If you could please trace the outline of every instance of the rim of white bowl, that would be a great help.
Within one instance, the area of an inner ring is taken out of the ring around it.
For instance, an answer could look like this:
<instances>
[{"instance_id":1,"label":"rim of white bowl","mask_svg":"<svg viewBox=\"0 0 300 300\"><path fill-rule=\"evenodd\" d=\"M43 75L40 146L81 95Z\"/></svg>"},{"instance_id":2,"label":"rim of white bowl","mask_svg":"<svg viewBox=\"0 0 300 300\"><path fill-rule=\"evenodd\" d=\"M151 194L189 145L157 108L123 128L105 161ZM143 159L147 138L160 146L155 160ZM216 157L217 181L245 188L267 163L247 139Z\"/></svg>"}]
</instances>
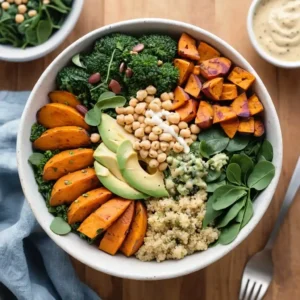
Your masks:
<instances>
[{"instance_id":1,"label":"rim of white bowl","mask_svg":"<svg viewBox=\"0 0 300 300\"><path fill-rule=\"evenodd\" d=\"M293 62L280 60L276 58L275 58L266 52L258 42L253 29L253 20L254 14L258 6L262 0L253 0L251 4L248 12L247 21L247 29L250 40L251 43L254 48L261 57L270 63L278 67L291 69L300 68L300 61Z\"/></svg>"},{"instance_id":2,"label":"rim of white bowl","mask_svg":"<svg viewBox=\"0 0 300 300\"><path fill-rule=\"evenodd\" d=\"M28 202L38 222L50 238L61 248L76 259L86 265L101 272L118 277L139 280L158 280L174 278L192 273L204 268L223 257L236 247L251 233L263 216L270 204L277 186L282 166L282 139L281 130L278 117L274 106L272 100L259 76L245 58L240 54L231 46L221 39L213 34L199 27L182 22L165 19L153 18L144 18L124 21L105 26L95 30L80 38L63 51L47 68L43 73L36 84L26 104L22 117L18 134L17 147L17 160L20 180L26 199L29 199L32 192L26 188L27 174L25 170L28 163L27 160L23 161L22 156L22 136L26 136L26 127L25 129L26 115L29 113L31 104L34 101L33 96L47 77L48 73L67 53L72 51L74 47L82 43L85 39L98 37L100 33L108 34L112 32L121 31L123 26L130 25L138 26L139 24L144 23L151 25L163 25L176 26L182 29L182 31L195 31L204 35L227 48L236 58L240 60L246 65L248 70L256 77L256 81L265 95L265 100L268 104L268 109L273 117L272 124L272 131L276 132L276 139L278 148L274 149L276 153L277 160L272 162L276 164L276 171L275 176L270 184L260 197L264 198L264 206L258 211L256 211L249 223L241 231L236 239L230 244L225 246L219 245L215 247L220 249L217 254L211 255L205 260L196 260L192 257L200 254L198 253L188 256L181 260L167 261L159 264L154 262L142 262L144 272L138 270L139 268L132 268L132 263L135 258L125 258L122 261L123 268L112 268L102 261L100 262L91 261L92 259L84 255L64 240L65 237L58 236L52 232L37 209L30 200ZM145 271L146 267L156 263L154 273L151 268L150 274ZM155 269L159 265L164 266L159 268L159 274ZM81 247L85 248L84 243ZM205 253L209 251L200 252ZM170 265L175 267L169 267Z\"/></svg>"},{"instance_id":3,"label":"rim of white bowl","mask_svg":"<svg viewBox=\"0 0 300 300\"><path fill-rule=\"evenodd\" d=\"M54 33L46 42L41 44L37 46L30 47L23 49L7 45L0 45L0 60L11 62L25 62L35 60L44 56L56 49L67 37L71 32L75 26L78 20L81 13L84 1L80 0L74 0L71 11L69 13L61 28Z\"/></svg>"}]
</instances>

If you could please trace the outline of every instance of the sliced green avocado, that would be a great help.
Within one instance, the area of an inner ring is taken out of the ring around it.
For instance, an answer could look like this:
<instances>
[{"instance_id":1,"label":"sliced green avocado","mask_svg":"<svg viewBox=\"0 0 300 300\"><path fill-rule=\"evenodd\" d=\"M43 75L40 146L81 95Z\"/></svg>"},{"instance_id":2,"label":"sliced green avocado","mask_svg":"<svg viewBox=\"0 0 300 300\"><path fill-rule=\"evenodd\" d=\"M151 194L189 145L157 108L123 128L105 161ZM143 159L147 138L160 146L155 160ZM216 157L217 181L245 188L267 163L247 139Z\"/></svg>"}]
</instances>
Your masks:
<instances>
[{"instance_id":1,"label":"sliced green avocado","mask_svg":"<svg viewBox=\"0 0 300 300\"><path fill-rule=\"evenodd\" d=\"M130 141L124 141L119 147L117 151L117 159L120 171L128 184L136 189L137 189L148 195L155 197L167 197L168 193L165 187L162 173L158 171L154 174L150 174L143 170L139 163L137 154L134 150L132 145Z\"/></svg>"},{"instance_id":2,"label":"sliced green avocado","mask_svg":"<svg viewBox=\"0 0 300 300\"><path fill-rule=\"evenodd\" d=\"M108 149L103 142L97 148L95 151L93 157L94 155L95 160L105 167L116 177L120 180L124 182L125 182L125 180L122 175L120 171L118 166L116 154Z\"/></svg>"},{"instance_id":3,"label":"sliced green avocado","mask_svg":"<svg viewBox=\"0 0 300 300\"><path fill-rule=\"evenodd\" d=\"M117 123L117 121L113 118L106 114L102 114L102 119L101 123L98 127L98 130L101 137L104 143L107 147L110 150L116 153L119 146L122 142L126 140L130 140L133 144L135 140L135 139L133 135L126 132L124 128Z\"/></svg>"},{"instance_id":4,"label":"sliced green avocado","mask_svg":"<svg viewBox=\"0 0 300 300\"><path fill-rule=\"evenodd\" d=\"M103 166L99 163L95 161L94 164L95 171L98 178L103 185L105 187L113 193L123 198L128 199L136 200L137 199L144 199L150 197L136 190L127 184L127 183L120 180L111 173L107 168Z\"/></svg>"}]
</instances>

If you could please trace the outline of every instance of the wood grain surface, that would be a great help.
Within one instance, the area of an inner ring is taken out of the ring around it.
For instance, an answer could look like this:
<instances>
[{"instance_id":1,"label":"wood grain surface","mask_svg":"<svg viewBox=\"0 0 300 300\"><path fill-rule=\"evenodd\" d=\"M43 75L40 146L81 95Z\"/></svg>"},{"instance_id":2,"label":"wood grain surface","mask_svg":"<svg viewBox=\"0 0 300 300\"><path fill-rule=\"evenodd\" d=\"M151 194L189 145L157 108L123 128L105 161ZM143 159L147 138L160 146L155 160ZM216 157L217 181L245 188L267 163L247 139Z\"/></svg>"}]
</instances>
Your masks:
<instances>
[{"instance_id":1,"label":"wood grain surface","mask_svg":"<svg viewBox=\"0 0 300 300\"><path fill-rule=\"evenodd\" d=\"M235 47L252 65L260 75L271 95L279 116L283 133L284 153L283 168L280 181L274 198L267 212L259 224L247 239L238 247L224 258L203 270L190 275L170 280L148 282L125 280L109 276L91 269L78 262L73 263L81 279L97 292L103 299L124 300L161 300L165 299L180 300L190 299L225 300L233 300L238 298L239 286L244 266L248 258L263 247L271 230L277 215L300 151L300 70L287 70L279 69L269 64L260 58L250 44L246 29L246 17L251 0L110 0L86 0L82 14L77 25L71 34L59 48L44 58L28 63L12 63L0 62L0 89L17 90L26 90L31 89L45 68L64 48L83 35L96 28L115 22L128 19L144 17L160 17L183 21L199 26L214 33ZM290 210L278 237L273 254L275 269L274 279L265 299L283 299L292 300L300 299L300 240L299 236L300 228L300 196L299 194Z\"/></svg>"}]
</instances>

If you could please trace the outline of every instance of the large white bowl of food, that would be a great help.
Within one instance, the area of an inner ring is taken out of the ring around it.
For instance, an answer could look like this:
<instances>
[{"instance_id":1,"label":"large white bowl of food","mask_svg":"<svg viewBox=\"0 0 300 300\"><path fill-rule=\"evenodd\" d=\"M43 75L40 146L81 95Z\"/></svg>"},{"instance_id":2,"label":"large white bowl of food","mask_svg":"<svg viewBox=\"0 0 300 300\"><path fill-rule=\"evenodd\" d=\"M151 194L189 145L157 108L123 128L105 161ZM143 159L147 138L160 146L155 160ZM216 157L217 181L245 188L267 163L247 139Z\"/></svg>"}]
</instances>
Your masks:
<instances>
[{"instance_id":1,"label":"large white bowl of food","mask_svg":"<svg viewBox=\"0 0 300 300\"><path fill-rule=\"evenodd\" d=\"M61 53L44 72L33 89L24 111L19 132L17 150L19 174L25 195L39 223L49 236L65 251L83 263L95 269L115 276L143 280L165 279L184 275L201 269L221 258L247 237L263 216L271 201L280 175L282 160L282 140L279 122L273 103L263 83L252 67L240 54L224 41L203 29L181 22L159 19L139 19L114 24L97 29L78 40Z\"/></svg>"}]
</instances>

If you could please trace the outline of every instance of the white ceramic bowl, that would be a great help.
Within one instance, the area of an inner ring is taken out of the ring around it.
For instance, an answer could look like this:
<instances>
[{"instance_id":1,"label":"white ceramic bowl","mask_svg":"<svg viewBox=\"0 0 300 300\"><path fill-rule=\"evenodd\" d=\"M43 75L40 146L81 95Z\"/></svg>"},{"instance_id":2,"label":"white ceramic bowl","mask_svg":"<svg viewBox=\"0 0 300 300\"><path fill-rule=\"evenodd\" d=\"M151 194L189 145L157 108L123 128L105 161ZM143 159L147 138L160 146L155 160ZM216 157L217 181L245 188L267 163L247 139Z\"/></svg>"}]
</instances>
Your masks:
<instances>
[{"instance_id":1,"label":"white ceramic bowl","mask_svg":"<svg viewBox=\"0 0 300 300\"><path fill-rule=\"evenodd\" d=\"M300 68L300 61L295 62L280 60L276 58L275 58L265 51L258 42L253 30L253 21L254 13L255 13L258 6L262 0L253 0L250 7L248 12L247 23L247 28L249 37L252 44L254 48L261 57L270 63L278 67L285 68L293 69L294 68Z\"/></svg>"},{"instance_id":2,"label":"white ceramic bowl","mask_svg":"<svg viewBox=\"0 0 300 300\"><path fill-rule=\"evenodd\" d=\"M0 60L14 62L22 62L31 61L37 59L46 55L58 47L67 37L73 29L77 22L81 12L84 2L83 0L74 0L73 3L72 8L61 28L57 31L44 43L40 45L23 49L7 45L0 45Z\"/></svg>"},{"instance_id":3,"label":"white ceramic bowl","mask_svg":"<svg viewBox=\"0 0 300 300\"><path fill-rule=\"evenodd\" d=\"M19 174L24 193L39 223L53 241L68 253L81 262L97 270L119 277L142 280L153 280L171 278L194 272L207 266L224 256L233 249L247 237L263 216L271 201L279 178L282 162L282 139L279 121L272 101L262 81L248 62L234 49L224 41L212 34L200 28L181 22L159 19L138 19L118 23L100 28L86 35L71 45L60 54L43 73L34 88L24 110L18 135L17 154ZM32 146L29 140L31 126L36 120L36 111L48 102L47 93L55 88L55 78L58 71L64 66L69 63L73 55L89 48L95 40L113 32L123 32L131 34L141 34L147 32L159 32L173 35L178 37L182 32L186 32L198 40L203 40L214 46L237 65L251 72L256 78L254 88L265 108L265 121L267 136L274 148L274 158L273 162L276 168L276 174L270 185L254 202L254 216L248 224L240 233L234 242L226 246L219 245L203 252L196 253L178 261L166 261L162 263L152 262L142 262L134 258L127 258L122 255L111 256L98 250L96 246L91 246L74 234L70 234L66 236L59 236L53 233L49 227L53 217L47 210L44 200L38 191L32 170L27 161L32 151Z\"/></svg>"}]
</instances>

